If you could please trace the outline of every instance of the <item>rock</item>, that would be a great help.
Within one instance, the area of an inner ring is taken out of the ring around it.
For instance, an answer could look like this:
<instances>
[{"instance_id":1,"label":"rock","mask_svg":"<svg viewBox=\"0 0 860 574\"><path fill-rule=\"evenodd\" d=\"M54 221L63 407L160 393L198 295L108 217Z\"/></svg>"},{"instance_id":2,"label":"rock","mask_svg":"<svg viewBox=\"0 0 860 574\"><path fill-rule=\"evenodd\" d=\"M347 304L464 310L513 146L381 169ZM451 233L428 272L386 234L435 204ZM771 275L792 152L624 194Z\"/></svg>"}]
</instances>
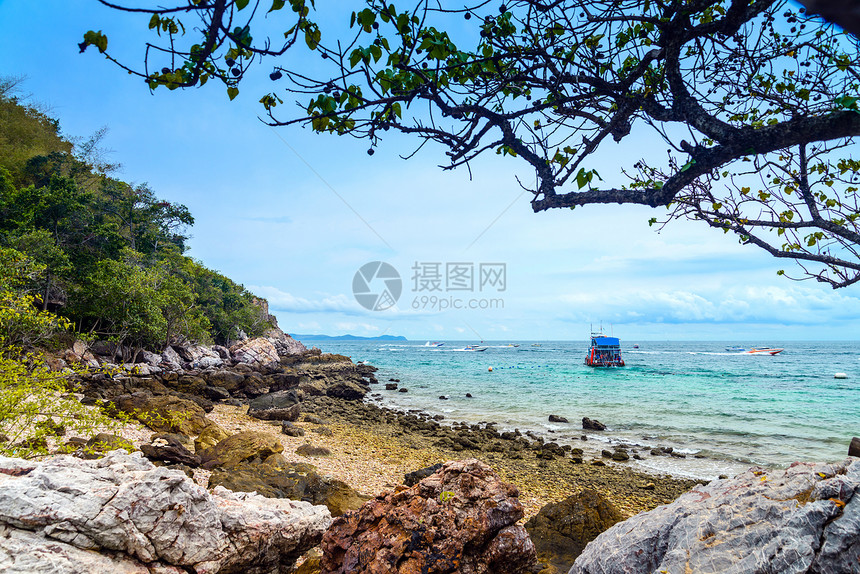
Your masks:
<instances>
[{"instance_id":1,"label":"rock","mask_svg":"<svg viewBox=\"0 0 860 574\"><path fill-rule=\"evenodd\" d=\"M230 347L230 353L235 361L253 366L262 367L275 367L279 365L279 355L274 345L268 339L258 337L240 342Z\"/></svg>"},{"instance_id":2,"label":"rock","mask_svg":"<svg viewBox=\"0 0 860 574\"><path fill-rule=\"evenodd\" d=\"M860 437L853 437L850 443L848 452L848 456L860 457Z\"/></svg>"},{"instance_id":3,"label":"rock","mask_svg":"<svg viewBox=\"0 0 860 574\"><path fill-rule=\"evenodd\" d=\"M245 379L243 374L230 370L219 370L209 374L206 378L208 385L223 388L229 392L235 391L241 387Z\"/></svg>"},{"instance_id":4,"label":"rock","mask_svg":"<svg viewBox=\"0 0 860 574\"><path fill-rule=\"evenodd\" d=\"M656 485L652 482L648 482L650 483L643 483L638 485L638 489L639 488L643 490L647 490L652 491L656 489Z\"/></svg>"},{"instance_id":5,"label":"rock","mask_svg":"<svg viewBox=\"0 0 860 574\"><path fill-rule=\"evenodd\" d=\"M289 421L282 421L281 426L281 430L282 434L293 437L299 437L305 435L305 431L300 427L298 427Z\"/></svg>"},{"instance_id":6,"label":"rock","mask_svg":"<svg viewBox=\"0 0 860 574\"><path fill-rule=\"evenodd\" d=\"M331 397L344 399L346 400L361 401L369 391L369 388L351 380L338 380L326 388L326 395Z\"/></svg>"},{"instance_id":7,"label":"rock","mask_svg":"<svg viewBox=\"0 0 860 574\"><path fill-rule=\"evenodd\" d=\"M437 463L437 464L411 472L404 475L404 484L407 486L413 486L421 480L430 476L436 472L442 467L442 463Z\"/></svg>"},{"instance_id":8,"label":"rock","mask_svg":"<svg viewBox=\"0 0 860 574\"><path fill-rule=\"evenodd\" d=\"M279 356L286 357L297 355L300 355L307 352L307 348L300 342L288 335L281 332L272 337L268 332L267 335L268 341L272 343L276 350Z\"/></svg>"},{"instance_id":9,"label":"rock","mask_svg":"<svg viewBox=\"0 0 860 574\"><path fill-rule=\"evenodd\" d=\"M191 436L199 434L204 428L212 423L205 415L205 411L193 401L169 395L153 396L141 392L117 397L114 401L116 407L132 416L153 430L159 432L172 432L185 434Z\"/></svg>"},{"instance_id":10,"label":"rock","mask_svg":"<svg viewBox=\"0 0 860 574\"><path fill-rule=\"evenodd\" d=\"M249 416L263 420L279 420L296 421L301 413L300 400L300 396L296 390L289 390L287 391L279 391L262 395L250 401L248 413Z\"/></svg>"},{"instance_id":11,"label":"rock","mask_svg":"<svg viewBox=\"0 0 860 574\"><path fill-rule=\"evenodd\" d=\"M255 494L234 493L220 487L209 493L180 471L156 466L139 455L114 451L101 459L90 462L62 455L39 464L0 457L0 571L19 573L112 573L161 574L233 572L254 573L288 571L299 555L316 545L331 519L328 509L305 502L267 499Z\"/></svg>"},{"instance_id":12,"label":"rock","mask_svg":"<svg viewBox=\"0 0 860 574\"><path fill-rule=\"evenodd\" d=\"M320 446L314 446L310 444L304 444L297 448L295 452L301 456L310 457L327 456L331 454L331 452L328 448Z\"/></svg>"},{"instance_id":13,"label":"rock","mask_svg":"<svg viewBox=\"0 0 860 574\"><path fill-rule=\"evenodd\" d=\"M322 426L318 426L311 429L312 432L316 433L321 435L330 437L333 436L333 431L327 427Z\"/></svg>"},{"instance_id":14,"label":"rock","mask_svg":"<svg viewBox=\"0 0 860 574\"><path fill-rule=\"evenodd\" d=\"M168 346L161 354L161 365L171 370L178 370L182 368L182 359L178 353L173 348Z\"/></svg>"},{"instance_id":15,"label":"rock","mask_svg":"<svg viewBox=\"0 0 860 574\"><path fill-rule=\"evenodd\" d=\"M194 468L200 465L201 460L199 456L192 453L180 443L174 435L155 435L150 444L145 444L141 445L140 450L148 459L172 463L179 463Z\"/></svg>"},{"instance_id":16,"label":"rock","mask_svg":"<svg viewBox=\"0 0 860 574\"><path fill-rule=\"evenodd\" d=\"M565 417L557 415L551 414L548 418L549 423L550 422L563 423L568 423L569 421Z\"/></svg>"},{"instance_id":17,"label":"rock","mask_svg":"<svg viewBox=\"0 0 860 574\"><path fill-rule=\"evenodd\" d=\"M361 496L344 482L318 474L314 466L306 463L289 463L283 460L278 464L271 464L268 460L262 464L250 464L246 463L226 468L214 470L209 479L209 489L219 485L236 492L255 492L268 498L288 498L326 506L333 516L339 516L350 510L359 509L370 497Z\"/></svg>"},{"instance_id":18,"label":"rock","mask_svg":"<svg viewBox=\"0 0 860 574\"><path fill-rule=\"evenodd\" d=\"M321 425L325 424L324 420L310 413L305 413L303 420L312 424Z\"/></svg>"},{"instance_id":19,"label":"rock","mask_svg":"<svg viewBox=\"0 0 860 574\"><path fill-rule=\"evenodd\" d=\"M601 533L623 519L622 514L604 497L594 490L586 489L559 502L547 504L533 517L526 522L525 527L535 545L538 558L549 570L544 570L544 574L566 573L587 544Z\"/></svg>"},{"instance_id":20,"label":"rock","mask_svg":"<svg viewBox=\"0 0 860 574\"><path fill-rule=\"evenodd\" d=\"M622 449L616 449L611 455L612 460L620 462L628 461L630 458L628 452Z\"/></svg>"},{"instance_id":21,"label":"rock","mask_svg":"<svg viewBox=\"0 0 860 574\"><path fill-rule=\"evenodd\" d=\"M398 392L403 393L407 393L408 391L409 390L405 387L402 387L398 389Z\"/></svg>"},{"instance_id":22,"label":"rock","mask_svg":"<svg viewBox=\"0 0 860 574\"><path fill-rule=\"evenodd\" d=\"M203 395L208 399L212 401L221 401L226 400L231 398L230 392L223 387L217 386L205 385L202 390Z\"/></svg>"},{"instance_id":23,"label":"rock","mask_svg":"<svg viewBox=\"0 0 860 574\"><path fill-rule=\"evenodd\" d=\"M398 388L398 384L396 383L386 383L385 386L385 390L397 390Z\"/></svg>"},{"instance_id":24,"label":"rock","mask_svg":"<svg viewBox=\"0 0 860 574\"><path fill-rule=\"evenodd\" d=\"M582 428L585 430L590 430L601 431L606 430L606 426L602 423L596 420L593 420L587 417L583 417L582 422Z\"/></svg>"},{"instance_id":25,"label":"rock","mask_svg":"<svg viewBox=\"0 0 860 574\"><path fill-rule=\"evenodd\" d=\"M415 573L442 574L511 574L525 572L535 564L535 549L524 528L515 523L524 515L515 486L501 482L489 466L474 459L445 463L439 471L410 488L379 496L359 509L336 519L324 536L322 543L321 574Z\"/></svg>"},{"instance_id":26,"label":"rock","mask_svg":"<svg viewBox=\"0 0 860 574\"><path fill-rule=\"evenodd\" d=\"M92 459L99 458L104 453L118 449L133 448L130 442L118 435L107 433L99 433L87 441L83 448L83 458Z\"/></svg>"},{"instance_id":27,"label":"rock","mask_svg":"<svg viewBox=\"0 0 860 574\"><path fill-rule=\"evenodd\" d=\"M243 461L250 461L256 459L263 460L269 456L283 451L283 446L275 436L253 431L245 431L225 438L212 447L199 452L203 468L214 468L220 466L234 466Z\"/></svg>"},{"instance_id":28,"label":"rock","mask_svg":"<svg viewBox=\"0 0 860 574\"><path fill-rule=\"evenodd\" d=\"M672 503L635 516L601 534L583 552L570 570L570 574L648 572L742 572L746 574L785 573L857 573L860 562L860 460L850 458L839 464L794 463L788 469L767 471L754 468L733 478L695 487Z\"/></svg>"},{"instance_id":29,"label":"rock","mask_svg":"<svg viewBox=\"0 0 860 574\"><path fill-rule=\"evenodd\" d=\"M222 440L228 438L229 434L217 424L213 423L202 430L198 437L194 441L194 445L195 453L199 453L218 444Z\"/></svg>"}]
</instances>

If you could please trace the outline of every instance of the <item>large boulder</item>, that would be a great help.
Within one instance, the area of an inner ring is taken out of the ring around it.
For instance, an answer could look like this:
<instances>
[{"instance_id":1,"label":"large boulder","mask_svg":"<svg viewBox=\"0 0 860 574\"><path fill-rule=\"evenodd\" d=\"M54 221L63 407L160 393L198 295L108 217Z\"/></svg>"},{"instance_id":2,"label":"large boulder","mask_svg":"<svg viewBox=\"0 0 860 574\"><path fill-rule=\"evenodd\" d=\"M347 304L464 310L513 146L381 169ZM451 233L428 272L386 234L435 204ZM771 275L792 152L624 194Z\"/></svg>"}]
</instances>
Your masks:
<instances>
[{"instance_id":1,"label":"large boulder","mask_svg":"<svg viewBox=\"0 0 860 574\"><path fill-rule=\"evenodd\" d=\"M276 349L280 356L289 356L300 355L307 352L307 348L300 342L294 339L290 335L283 333L279 328L266 333L268 339Z\"/></svg>"},{"instance_id":2,"label":"large boulder","mask_svg":"<svg viewBox=\"0 0 860 574\"><path fill-rule=\"evenodd\" d=\"M234 391L238 389L243 385L245 378L243 374L230 370L223 369L208 374L205 378L209 385L223 388L228 391Z\"/></svg>"},{"instance_id":3,"label":"large boulder","mask_svg":"<svg viewBox=\"0 0 860 574\"><path fill-rule=\"evenodd\" d=\"M268 498L287 498L325 505L333 516L340 516L348 511L360 508L369 498L361 495L344 482L319 474L314 466L309 464L267 460L260 464L241 463L234 466L214 470L209 479L209 487L222 486L230 490L240 492L255 492ZM275 455L271 459L279 457Z\"/></svg>"},{"instance_id":4,"label":"large boulder","mask_svg":"<svg viewBox=\"0 0 860 574\"><path fill-rule=\"evenodd\" d=\"M192 571L198 574L236 572L259 574L288 570L300 554L317 544L331 520L327 508L303 502L267 499L255 494L234 493L220 487L209 493L178 470L157 467L139 455L114 451L101 459L89 462L65 455L40 463L0 457L0 571L20 573L87 573L92 572L181 573Z\"/></svg>"},{"instance_id":5,"label":"large boulder","mask_svg":"<svg viewBox=\"0 0 860 574\"><path fill-rule=\"evenodd\" d=\"M248 412L249 416L263 420L277 420L296 421L300 413L300 405L301 397L298 391L294 389L286 391L279 391L262 395L250 401Z\"/></svg>"},{"instance_id":6,"label":"large boulder","mask_svg":"<svg viewBox=\"0 0 860 574\"><path fill-rule=\"evenodd\" d=\"M259 337L240 342L230 347L230 353L235 361L258 367L275 367L279 365L280 358L275 346L267 339Z\"/></svg>"},{"instance_id":7,"label":"large boulder","mask_svg":"<svg viewBox=\"0 0 860 574\"><path fill-rule=\"evenodd\" d=\"M234 466L244 461L264 460L273 454L283 452L283 446L276 436L254 431L245 431L228 437L220 441L214 446L199 452L203 466L209 468Z\"/></svg>"},{"instance_id":8,"label":"large boulder","mask_svg":"<svg viewBox=\"0 0 860 574\"><path fill-rule=\"evenodd\" d=\"M860 571L860 460L851 458L837 464L795 463L785 470L752 469L731 479L720 480L695 488L672 503L638 515L614 526L589 544L570 569L570 574L651 572L740 573L748 574L823 573L839 574Z\"/></svg>"},{"instance_id":9,"label":"large boulder","mask_svg":"<svg viewBox=\"0 0 860 574\"><path fill-rule=\"evenodd\" d=\"M538 559L544 566L541 574L553 574L567 572L575 560L589 542L623 518L620 512L604 497L596 491L586 489L561 501L548 504L541 509L538 514L527 521L525 526L536 548Z\"/></svg>"},{"instance_id":10,"label":"large boulder","mask_svg":"<svg viewBox=\"0 0 860 574\"><path fill-rule=\"evenodd\" d=\"M366 573L485 574L518 574L526 571L535 564L535 550L524 528L515 523L524 515L516 487L502 482L487 464L472 459L445 463L439 471L410 488L377 497L358 510L337 518L324 536L322 543L321 573L358 574Z\"/></svg>"},{"instance_id":11,"label":"large boulder","mask_svg":"<svg viewBox=\"0 0 860 574\"><path fill-rule=\"evenodd\" d=\"M198 435L204 428L212 423L206 416L205 411L193 401L169 395L152 396L143 392L139 392L128 395L122 395L114 399L115 406L120 410L129 414L156 432L179 433L191 436Z\"/></svg>"}]
</instances>

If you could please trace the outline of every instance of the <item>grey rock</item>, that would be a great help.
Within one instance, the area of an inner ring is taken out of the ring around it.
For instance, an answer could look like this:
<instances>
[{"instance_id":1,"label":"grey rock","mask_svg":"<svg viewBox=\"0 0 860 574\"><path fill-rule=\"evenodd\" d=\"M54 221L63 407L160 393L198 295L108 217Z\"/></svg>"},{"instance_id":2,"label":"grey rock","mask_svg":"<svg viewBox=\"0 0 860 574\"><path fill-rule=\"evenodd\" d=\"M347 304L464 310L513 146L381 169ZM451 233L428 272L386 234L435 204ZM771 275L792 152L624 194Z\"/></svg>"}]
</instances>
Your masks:
<instances>
[{"instance_id":1,"label":"grey rock","mask_svg":"<svg viewBox=\"0 0 860 574\"><path fill-rule=\"evenodd\" d=\"M550 422L563 423L568 423L569 421L565 417L557 415L551 414L548 418L549 423Z\"/></svg>"},{"instance_id":2,"label":"grey rock","mask_svg":"<svg viewBox=\"0 0 860 574\"><path fill-rule=\"evenodd\" d=\"M848 456L860 457L860 437L853 437L850 443L849 447Z\"/></svg>"},{"instance_id":3,"label":"grey rock","mask_svg":"<svg viewBox=\"0 0 860 574\"><path fill-rule=\"evenodd\" d=\"M301 411L300 402L301 398L299 394L296 390L290 390L286 391L279 391L262 395L250 401L248 413L249 416L263 420L279 420L296 421Z\"/></svg>"},{"instance_id":4,"label":"grey rock","mask_svg":"<svg viewBox=\"0 0 860 574\"><path fill-rule=\"evenodd\" d=\"M115 451L96 461L85 461L64 455L39 464L0 456L0 549L0 572L55 573L99 572L126 573L233 572L258 573L288 570L300 554L317 544L332 520L327 508L297 501L267 499L252 493L234 493L219 487L210 493L177 470L156 466L139 455Z\"/></svg>"},{"instance_id":5,"label":"grey rock","mask_svg":"<svg viewBox=\"0 0 860 574\"><path fill-rule=\"evenodd\" d=\"M848 459L840 463L795 463L785 470L768 471L754 468L732 479L718 480L695 488L672 503L638 515L607 530L588 545L570 569L569 574L613 574L647 572L694 572L698 574L813 574L837 574L858 572L860 564L860 460Z\"/></svg>"}]
</instances>

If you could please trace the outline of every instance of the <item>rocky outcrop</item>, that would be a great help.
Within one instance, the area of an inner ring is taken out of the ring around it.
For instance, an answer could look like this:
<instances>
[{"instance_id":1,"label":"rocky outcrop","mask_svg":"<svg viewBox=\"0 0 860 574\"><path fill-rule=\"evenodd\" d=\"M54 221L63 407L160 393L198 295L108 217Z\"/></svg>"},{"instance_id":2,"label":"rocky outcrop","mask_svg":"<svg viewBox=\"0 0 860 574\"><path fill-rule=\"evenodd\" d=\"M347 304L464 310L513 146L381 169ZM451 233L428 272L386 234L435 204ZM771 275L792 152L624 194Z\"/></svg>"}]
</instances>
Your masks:
<instances>
[{"instance_id":1,"label":"rocky outcrop","mask_svg":"<svg viewBox=\"0 0 860 574\"><path fill-rule=\"evenodd\" d=\"M220 486L236 492L256 492L268 498L287 498L325 505L334 517L339 516L350 510L357 510L369 497L360 495L343 481L320 475L312 464L294 463L278 460L276 455L259 464L243 463L233 466L214 470L209 479L209 488Z\"/></svg>"},{"instance_id":2,"label":"rocky outcrop","mask_svg":"<svg viewBox=\"0 0 860 574\"><path fill-rule=\"evenodd\" d=\"M860 457L860 437L853 437L849 445L848 456Z\"/></svg>"},{"instance_id":3,"label":"rocky outcrop","mask_svg":"<svg viewBox=\"0 0 860 574\"><path fill-rule=\"evenodd\" d=\"M236 362L245 363L254 366L268 368L279 366L280 357L276 348L268 339L259 337L240 342L234 345L229 349L232 356Z\"/></svg>"},{"instance_id":4,"label":"rocky outcrop","mask_svg":"<svg viewBox=\"0 0 860 574\"><path fill-rule=\"evenodd\" d=\"M330 519L328 509L303 502L267 499L254 494L234 493L218 487L211 494L178 471L153 465L139 455L115 451L100 460L89 461L63 456L41 463L0 457L0 571L20 573L90 573L94 572L179 574L191 571L201 574L236 572L255 574L286 571L300 554L317 544Z\"/></svg>"},{"instance_id":5,"label":"rocky outcrop","mask_svg":"<svg viewBox=\"0 0 860 574\"><path fill-rule=\"evenodd\" d=\"M851 458L839 464L794 463L787 470L773 471L753 469L732 479L719 480L693 489L672 503L638 515L606 531L589 544L570 569L570 574L605 574L639 572L694 572L698 574L733 572L748 574L807 573L848 573L860 570L860 460Z\"/></svg>"},{"instance_id":6,"label":"rocky outcrop","mask_svg":"<svg viewBox=\"0 0 860 574\"><path fill-rule=\"evenodd\" d=\"M538 559L544 567L542 574L566 573L575 560L590 541L622 519L621 513L605 498L594 490L586 489L559 502L548 504L541 509L538 514L527 521L525 526L536 548Z\"/></svg>"},{"instance_id":7,"label":"rocky outcrop","mask_svg":"<svg viewBox=\"0 0 860 574\"><path fill-rule=\"evenodd\" d=\"M535 564L534 547L523 527L515 524L524 515L515 486L501 482L489 466L474 459L447 463L436 473L410 488L380 496L366 504L360 509L336 519L324 536L322 543L321 573L358 574L366 573L487 574L511 574L524 572Z\"/></svg>"}]
</instances>

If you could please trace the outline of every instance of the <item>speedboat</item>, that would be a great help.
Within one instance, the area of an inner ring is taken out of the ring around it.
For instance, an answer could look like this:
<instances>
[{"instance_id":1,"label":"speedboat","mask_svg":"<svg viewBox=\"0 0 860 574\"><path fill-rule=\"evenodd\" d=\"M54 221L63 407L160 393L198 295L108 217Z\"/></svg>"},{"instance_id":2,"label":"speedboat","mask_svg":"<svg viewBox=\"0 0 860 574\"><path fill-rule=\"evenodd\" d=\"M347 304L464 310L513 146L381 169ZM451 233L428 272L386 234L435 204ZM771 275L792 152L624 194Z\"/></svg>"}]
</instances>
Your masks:
<instances>
[{"instance_id":1,"label":"speedboat","mask_svg":"<svg viewBox=\"0 0 860 574\"><path fill-rule=\"evenodd\" d=\"M746 352L746 349L742 347L738 346L728 346L730 347L726 347L726 351L729 352Z\"/></svg>"},{"instance_id":2,"label":"speedboat","mask_svg":"<svg viewBox=\"0 0 860 574\"><path fill-rule=\"evenodd\" d=\"M593 367L607 367L624 366L625 364L621 356L620 339L613 337L607 337L601 332L592 332L591 337L591 345L585 359L585 365Z\"/></svg>"},{"instance_id":3,"label":"speedboat","mask_svg":"<svg viewBox=\"0 0 860 574\"><path fill-rule=\"evenodd\" d=\"M506 347L518 347L521 345L517 344L510 343L506 345L504 346Z\"/></svg>"},{"instance_id":4,"label":"speedboat","mask_svg":"<svg viewBox=\"0 0 860 574\"><path fill-rule=\"evenodd\" d=\"M473 345L468 345L462 350L467 351L473 351L477 352L480 351L484 351L489 347L485 346Z\"/></svg>"},{"instance_id":5,"label":"speedboat","mask_svg":"<svg viewBox=\"0 0 860 574\"><path fill-rule=\"evenodd\" d=\"M444 345L444 342L433 342L427 341L424 346L427 347L440 347Z\"/></svg>"},{"instance_id":6,"label":"speedboat","mask_svg":"<svg viewBox=\"0 0 860 574\"><path fill-rule=\"evenodd\" d=\"M748 354L760 354L775 355L785 350L781 348L753 348L742 352Z\"/></svg>"}]
</instances>

